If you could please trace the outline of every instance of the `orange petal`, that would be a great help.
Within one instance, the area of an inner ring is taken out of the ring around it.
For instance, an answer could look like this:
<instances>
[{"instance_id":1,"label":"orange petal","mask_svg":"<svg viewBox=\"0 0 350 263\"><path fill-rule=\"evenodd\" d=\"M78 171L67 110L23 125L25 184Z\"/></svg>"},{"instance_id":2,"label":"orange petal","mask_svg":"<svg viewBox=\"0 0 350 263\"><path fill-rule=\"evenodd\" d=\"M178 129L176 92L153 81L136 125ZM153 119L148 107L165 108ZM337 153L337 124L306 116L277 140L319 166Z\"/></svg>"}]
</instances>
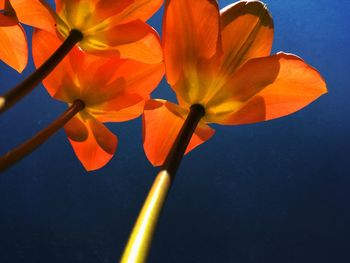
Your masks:
<instances>
[{"instance_id":1,"label":"orange petal","mask_svg":"<svg viewBox=\"0 0 350 263\"><path fill-rule=\"evenodd\" d=\"M59 46L62 42L58 37L47 32L42 30L34 30L32 38L32 51L34 63L37 68L41 66L54 52ZM62 82L65 76L65 72L64 69L68 69L70 68L67 57L60 62L60 64L42 81L45 87L51 96L55 96L54 95L62 84Z\"/></svg>"},{"instance_id":2,"label":"orange petal","mask_svg":"<svg viewBox=\"0 0 350 263\"><path fill-rule=\"evenodd\" d=\"M81 131L81 124L84 124L88 132L88 137L84 140L80 140L85 137L78 135L76 131L72 133L71 127L65 127L69 140L71 144L76 155L83 165L87 171L97 170L107 164L113 156L117 147L118 142L116 136L112 133L102 124L90 116L86 116L86 114L83 114L85 118L80 120L80 124L76 128ZM77 123L75 120L74 123L70 123L69 125L73 125Z\"/></svg>"},{"instance_id":3,"label":"orange petal","mask_svg":"<svg viewBox=\"0 0 350 263\"><path fill-rule=\"evenodd\" d=\"M75 68L80 68L81 58L81 51L77 48L73 48L70 52L68 57L65 57L53 71L44 79L43 83L50 95L55 97L58 99L63 99L55 95L60 88L62 87L63 83L72 82L74 81L69 81L75 73ZM32 51L33 55L34 63L37 68L49 58L61 44L62 42L57 36L42 30L35 30L33 34L32 41ZM74 60L77 64L73 70L72 66L74 63L70 62Z\"/></svg>"},{"instance_id":4,"label":"orange petal","mask_svg":"<svg viewBox=\"0 0 350 263\"><path fill-rule=\"evenodd\" d=\"M102 122L115 122L126 121L138 117L142 112L142 107L137 105L144 105L140 102L144 102L143 98L136 94L132 95L123 92L111 99L106 99L106 101L100 103L95 105L88 106L86 110L97 119ZM127 116L131 118L123 119Z\"/></svg>"},{"instance_id":5,"label":"orange petal","mask_svg":"<svg viewBox=\"0 0 350 263\"><path fill-rule=\"evenodd\" d=\"M73 28L73 27L84 31L87 30L91 32L91 30L104 28L105 26L113 27L117 25L129 23L129 22L139 20L144 22L149 18L161 7L163 0L125 0L121 1L109 0L75 0L71 1L61 0L56 0L56 10L62 20L68 27Z\"/></svg>"},{"instance_id":6,"label":"orange petal","mask_svg":"<svg viewBox=\"0 0 350 263\"><path fill-rule=\"evenodd\" d=\"M42 1L38 0L18 0L10 2L15 11L17 17L20 22L29 25L55 34L56 30L55 26L56 22L55 18L55 14L48 4Z\"/></svg>"},{"instance_id":7,"label":"orange petal","mask_svg":"<svg viewBox=\"0 0 350 263\"><path fill-rule=\"evenodd\" d=\"M273 20L266 7L262 2L256 1L240 1L225 7L221 12L222 36L222 46L224 55L222 65L222 70L231 74L248 60L252 58L268 56L271 51L273 40Z\"/></svg>"},{"instance_id":8,"label":"orange petal","mask_svg":"<svg viewBox=\"0 0 350 263\"><path fill-rule=\"evenodd\" d=\"M90 114L102 122L113 121L125 121L139 116L142 112L143 101L148 98L150 94L156 87L162 78L164 69L162 63L156 64L145 64L131 60L109 59L100 64L101 58L83 63L81 72L79 69L76 73L76 78L79 79L81 90L80 98L84 100L86 107ZM89 66L85 64L92 62ZM85 72L89 72L88 76Z\"/></svg>"},{"instance_id":9,"label":"orange petal","mask_svg":"<svg viewBox=\"0 0 350 263\"><path fill-rule=\"evenodd\" d=\"M80 44L81 47L84 51L102 56L118 56L122 58L133 59L141 62L150 64L159 63L163 60L162 50L159 37L156 31L142 21L137 20L129 23L116 26L103 31L98 31L93 34L87 35Z\"/></svg>"},{"instance_id":10,"label":"orange petal","mask_svg":"<svg viewBox=\"0 0 350 263\"><path fill-rule=\"evenodd\" d=\"M148 98L150 94L158 85L164 73L164 68L163 63L153 64L146 64L132 60L124 60L116 58L105 60L101 63L101 58L97 57L97 60L92 60L89 62L83 63L82 70L77 72L77 76L84 87L85 92L91 99L96 104L110 100L126 92L131 95L134 94L144 98ZM91 72L88 75L84 72ZM88 63L92 63L86 66L84 66ZM91 93L90 97L87 93Z\"/></svg>"},{"instance_id":11,"label":"orange petal","mask_svg":"<svg viewBox=\"0 0 350 263\"><path fill-rule=\"evenodd\" d=\"M143 0L111 1L100 0L88 1L74 0L76 1L56 1L56 4L59 16L57 29L65 39L68 35L70 30L74 28L80 30L84 36L83 40L79 44L84 51L101 56L115 56L123 58L134 59L146 63L158 63L162 61L162 50L159 37L155 30L142 20L147 17L153 12L160 7L162 1L158 0L148 1Z\"/></svg>"},{"instance_id":12,"label":"orange petal","mask_svg":"<svg viewBox=\"0 0 350 263\"><path fill-rule=\"evenodd\" d=\"M11 17L5 16L0 13L0 59L13 68L21 73L27 64L28 56L28 50L26 37L23 28L18 24L17 20Z\"/></svg>"},{"instance_id":13,"label":"orange petal","mask_svg":"<svg viewBox=\"0 0 350 263\"><path fill-rule=\"evenodd\" d=\"M191 0L193 1L184 0L170 1L166 1L163 29L164 58L166 65L167 80L174 88L179 96L186 98L190 92L197 94L202 87L197 83L200 78L201 71L206 69L212 65L211 59L215 59L221 49L219 43L219 12L217 2L213 0ZM181 84L175 87L175 84L181 82L191 83L190 87Z\"/></svg>"},{"instance_id":14,"label":"orange petal","mask_svg":"<svg viewBox=\"0 0 350 263\"><path fill-rule=\"evenodd\" d=\"M84 122L77 117L73 117L69 122L65 124L64 128L67 135L70 139L76 142L82 142L88 139L89 132L84 123Z\"/></svg>"},{"instance_id":15,"label":"orange petal","mask_svg":"<svg viewBox=\"0 0 350 263\"><path fill-rule=\"evenodd\" d=\"M155 167L163 164L169 151L177 136L183 124L188 113L185 109L181 108L175 104L161 100L150 100L146 103L143 118L143 140L144 150L148 159ZM215 131L204 123L200 123L191 139L190 143L186 150L187 153L205 141L212 137Z\"/></svg>"},{"instance_id":16,"label":"orange petal","mask_svg":"<svg viewBox=\"0 0 350 263\"><path fill-rule=\"evenodd\" d=\"M133 107L135 104L139 104L143 99L148 99L149 95L157 85L162 78L164 70L163 63L153 64L145 64L140 62L129 60L124 60L117 58L107 58L88 55L75 47L69 54L48 77L44 80L44 84L52 96L56 98L70 103L76 99L82 99L91 114L100 120L105 121L120 121L124 118L133 116L134 118L141 114L142 110L139 106ZM35 31L33 38L33 54L36 66L40 65L58 46L61 42L57 37L46 32L42 31ZM119 113L120 109L124 111Z\"/></svg>"},{"instance_id":17,"label":"orange petal","mask_svg":"<svg viewBox=\"0 0 350 263\"><path fill-rule=\"evenodd\" d=\"M4 10L5 8L5 0L0 0L0 10Z\"/></svg>"},{"instance_id":18,"label":"orange petal","mask_svg":"<svg viewBox=\"0 0 350 263\"><path fill-rule=\"evenodd\" d=\"M319 73L315 69L308 65L301 59L294 55L282 53L276 54L278 55L250 60L235 73L231 82L227 85L226 89L231 88L232 92L228 100L222 102L224 106L218 106L216 110L211 110L207 117L207 121L216 122L222 124L240 124L272 119L284 116L295 112L305 107L319 97L327 92L325 81ZM245 121L239 120L238 116L243 114L249 115ZM265 101L263 107L261 100Z\"/></svg>"},{"instance_id":19,"label":"orange petal","mask_svg":"<svg viewBox=\"0 0 350 263\"><path fill-rule=\"evenodd\" d=\"M144 98L148 98L150 94L158 85L162 78L164 74L164 66L163 62L151 64L147 64L132 60L125 60L115 71L116 76L121 77L125 80L125 84L127 88L127 92L131 94L137 94Z\"/></svg>"},{"instance_id":20,"label":"orange petal","mask_svg":"<svg viewBox=\"0 0 350 263\"><path fill-rule=\"evenodd\" d=\"M259 96L255 96L251 99L239 109L235 112L224 118L220 118L220 119L216 121L221 124L232 125L237 125L254 123L264 121L266 118L266 110L265 103L263 98Z\"/></svg>"},{"instance_id":21,"label":"orange petal","mask_svg":"<svg viewBox=\"0 0 350 263\"><path fill-rule=\"evenodd\" d=\"M109 0L100 0L97 4L95 9L97 14L105 17L114 16L113 20L114 19L118 21L118 23L125 23L129 22L133 20L138 20L145 21L149 18L160 8L163 3L163 0L125 0L121 1Z\"/></svg>"},{"instance_id":22,"label":"orange petal","mask_svg":"<svg viewBox=\"0 0 350 263\"><path fill-rule=\"evenodd\" d=\"M91 73L89 78L85 81L80 81L89 88L84 88L85 93L83 97L90 113L96 118L102 122L114 121L124 121L138 117L142 113L144 100L148 98L150 94L157 86L163 75L164 69L162 63L156 64L146 64L131 60L110 59L95 69L88 67L86 71ZM81 73L86 76L84 72Z\"/></svg>"},{"instance_id":23,"label":"orange petal","mask_svg":"<svg viewBox=\"0 0 350 263\"><path fill-rule=\"evenodd\" d=\"M138 100L139 102L128 107L123 107L123 108L116 111L109 108L109 111L107 107L107 109L105 105L96 109L94 108L89 108L89 113L95 117L98 120L103 123L104 122L121 122L133 119L139 117L142 112L144 108L145 100Z\"/></svg>"}]
</instances>

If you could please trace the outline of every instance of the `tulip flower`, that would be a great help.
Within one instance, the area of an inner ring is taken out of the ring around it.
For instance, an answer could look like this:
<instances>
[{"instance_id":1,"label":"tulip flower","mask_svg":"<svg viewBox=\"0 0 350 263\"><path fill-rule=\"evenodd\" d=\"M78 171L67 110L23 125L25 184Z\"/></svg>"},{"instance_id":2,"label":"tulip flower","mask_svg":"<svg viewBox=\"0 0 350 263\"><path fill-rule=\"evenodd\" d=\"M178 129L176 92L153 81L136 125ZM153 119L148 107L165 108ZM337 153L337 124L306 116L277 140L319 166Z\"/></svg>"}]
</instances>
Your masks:
<instances>
[{"instance_id":1,"label":"tulip flower","mask_svg":"<svg viewBox=\"0 0 350 263\"><path fill-rule=\"evenodd\" d=\"M172 124L178 132L190 110L191 105L201 105L205 113L200 122L200 128L197 132L201 133L202 140L192 140L190 145L191 149L212 136L213 130L206 124L213 123L225 125L234 125L254 123L278 118L296 112L311 103L327 91L324 80L317 71L295 55L280 52L270 56L273 39L273 21L265 5L258 1L241 1L226 7L219 13L216 1L193 1L189 6L184 0L167 1L164 23L164 53L167 79L178 97L179 105L162 101L151 101L147 103L144 116L145 130L144 146L148 159L155 165L162 165L178 133L170 129L163 128L166 121L169 128ZM175 19L182 14L183 20Z\"/></svg>"},{"instance_id":2,"label":"tulip flower","mask_svg":"<svg viewBox=\"0 0 350 263\"><path fill-rule=\"evenodd\" d=\"M54 25L56 21L45 4L38 0L0 0L0 59L19 72L23 71L27 64L28 58L28 49L26 37L24 30L21 24L25 24L31 26L55 33Z\"/></svg>"},{"instance_id":3,"label":"tulip flower","mask_svg":"<svg viewBox=\"0 0 350 263\"><path fill-rule=\"evenodd\" d=\"M76 46L43 82L44 85L51 96L69 105L69 109L62 121L56 125L56 131L63 126L76 155L87 171L95 170L104 166L112 157L116 150L118 141L116 136L102 123L109 122L117 122L126 121L138 117L142 112L144 104L152 91L157 85L164 74L163 63L147 64L138 61L115 58L105 58L87 54ZM56 36L38 29L33 35L33 51L34 61L37 66L44 62L46 57L62 42ZM0 159L0 167L7 168L10 158L17 158L19 150Z\"/></svg>"},{"instance_id":4,"label":"tulip flower","mask_svg":"<svg viewBox=\"0 0 350 263\"><path fill-rule=\"evenodd\" d=\"M63 42L61 46L52 54L48 54L46 62L35 72L16 87L0 97L0 112L3 112L13 105L37 86L58 64L76 44L86 52L101 56L113 56L121 58L138 60L143 63L156 64L162 61L162 53L157 32L144 22L149 18L159 9L162 4L163 0L131 0L119 1L97 0L56 0L56 13L52 12L56 22L57 26L53 28L51 23L50 32L54 30ZM12 0L11 4L25 3L25 8L21 8L21 15L31 8L29 4L33 1L39 2L39 0Z\"/></svg>"},{"instance_id":5,"label":"tulip flower","mask_svg":"<svg viewBox=\"0 0 350 263\"><path fill-rule=\"evenodd\" d=\"M82 32L83 38L78 44L84 51L100 55L110 56L116 55L125 58L131 58L146 63L159 63L162 59L162 53L159 47L158 36L154 29L145 23L160 7L164 1L160 0L127 0L123 1L105 0L56 0L57 24L57 29L62 39L66 39L73 29Z\"/></svg>"},{"instance_id":6,"label":"tulip flower","mask_svg":"<svg viewBox=\"0 0 350 263\"><path fill-rule=\"evenodd\" d=\"M273 119L294 113L311 103L327 91L325 82L319 73L297 56L281 52L270 56L273 39L273 21L265 5L259 1L240 1L230 5L220 11L215 0L167 0L165 6L165 13L163 23L163 40L164 58L167 80L176 94L179 104L176 104L162 100L152 100L146 103L143 117L144 129L144 150L151 163L155 166L162 165L161 171L156 178L136 223L125 250L121 262L145 262L156 223L179 164L184 153L189 151L210 138L215 132L208 124L236 125L254 123Z\"/></svg>"}]
</instances>

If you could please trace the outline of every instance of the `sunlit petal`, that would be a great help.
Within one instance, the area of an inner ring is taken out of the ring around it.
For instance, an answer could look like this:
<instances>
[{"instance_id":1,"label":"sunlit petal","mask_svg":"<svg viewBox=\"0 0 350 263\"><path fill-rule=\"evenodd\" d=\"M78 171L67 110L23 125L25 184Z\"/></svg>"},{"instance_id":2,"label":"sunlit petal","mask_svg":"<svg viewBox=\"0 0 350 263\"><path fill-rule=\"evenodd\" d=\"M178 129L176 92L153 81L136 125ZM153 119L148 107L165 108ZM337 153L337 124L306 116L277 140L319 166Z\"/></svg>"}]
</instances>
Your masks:
<instances>
[{"instance_id":1,"label":"sunlit petal","mask_svg":"<svg viewBox=\"0 0 350 263\"><path fill-rule=\"evenodd\" d=\"M303 108L327 92L326 84L320 74L315 69L308 65L301 59L294 55L282 53L269 57L259 58L250 60L238 71L234 75L232 79L225 87L226 94L230 93L226 100L222 99L221 105L209 105L207 119L210 122L215 122L223 124L242 124L234 114L242 114L242 110L249 116L260 116L252 119L248 118L247 124L252 120L252 122L277 118L293 113ZM266 115L261 120L262 112ZM261 100L265 101L263 108Z\"/></svg>"},{"instance_id":2,"label":"sunlit petal","mask_svg":"<svg viewBox=\"0 0 350 263\"><path fill-rule=\"evenodd\" d=\"M105 17L112 16L112 15L116 16L115 20L119 23L125 23L129 22L133 20L138 20L145 21L149 18L160 8L163 3L163 0L125 0L121 1L109 0L100 0L96 7L96 12L101 15Z\"/></svg>"},{"instance_id":3,"label":"sunlit petal","mask_svg":"<svg viewBox=\"0 0 350 263\"><path fill-rule=\"evenodd\" d=\"M219 14L217 2L212 0L194 0L192 1L182 0L176 1L166 1L163 29L164 56L166 67L167 80L173 87L179 96L190 103L195 103L196 97L204 87L200 85L199 79L209 71L220 52L219 23ZM185 85L190 83L191 85Z\"/></svg>"},{"instance_id":4,"label":"sunlit petal","mask_svg":"<svg viewBox=\"0 0 350 263\"><path fill-rule=\"evenodd\" d=\"M57 36L45 31L41 30L35 30L33 34L32 41L32 50L34 62L36 67L38 67L47 60L48 57L53 54L62 42ZM70 62L69 57L65 57L59 64L48 77L45 78L43 82L45 87L51 96L55 96L55 94L59 89L62 85L63 81L73 76L74 72ZM74 54L80 51L76 48L74 48L74 49L70 52ZM78 58L76 61L80 61Z\"/></svg>"},{"instance_id":5,"label":"sunlit petal","mask_svg":"<svg viewBox=\"0 0 350 263\"><path fill-rule=\"evenodd\" d=\"M116 58L106 59L85 54L81 61L85 61L80 66L80 68L75 70L75 74L82 88L82 93L85 98L93 104L97 104L106 102L126 92L130 94L136 94L140 97L148 98L149 94L153 91L161 79L164 71L162 63L156 64L145 64L137 61L120 59ZM71 63L73 63L72 56L69 56ZM86 74L87 71L91 74Z\"/></svg>"},{"instance_id":6,"label":"sunlit petal","mask_svg":"<svg viewBox=\"0 0 350 263\"><path fill-rule=\"evenodd\" d=\"M113 110L110 109L110 105L103 105L97 108L89 108L89 110L90 114L94 116L95 118L101 122L121 122L131 120L136 118L139 117L142 112L144 108L145 100L141 100L137 99L138 103L131 105L133 106L125 107L117 111Z\"/></svg>"},{"instance_id":7,"label":"sunlit petal","mask_svg":"<svg viewBox=\"0 0 350 263\"><path fill-rule=\"evenodd\" d=\"M127 58L137 60L144 63L148 63L152 64L159 63L163 60L163 55L159 37L155 30L141 21L134 21L127 24L120 25L105 31L101 31L91 35L87 35L80 45L85 51L102 56L118 56L122 58Z\"/></svg>"},{"instance_id":8,"label":"sunlit petal","mask_svg":"<svg viewBox=\"0 0 350 263\"><path fill-rule=\"evenodd\" d=\"M11 2L11 4L16 13L17 18L20 22L52 33L56 33L55 24L56 24L55 15L53 11L49 6L49 5L42 1L38 0L16 0Z\"/></svg>"},{"instance_id":9,"label":"sunlit petal","mask_svg":"<svg viewBox=\"0 0 350 263\"><path fill-rule=\"evenodd\" d=\"M6 16L0 13L0 59L13 68L21 73L27 64L28 56L28 50L26 38L25 33L22 27L18 23L18 21L14 18Z\"/></svg>"},{"instance_id":10,"label":"sunlit petal","mask_svg":"<svg viewBox=\"0 0 350 263\"><path fill-rule=\"evenodd\" d=\"M60 100L70 103L77 99L83 100L85 104L85 110L101 122L118 121L124 121L138 117L142 113L144 101L156 87L163 75L164 71L164 67L162 62L157 64L145 64L137 61L114 58L106 58L89 55L75 48L69 54L47 78L43 83L53 97ZM36 65L40 65L51 52L60 44L60 40L55 36L41 30L35 32L33 38L33 52Z\"/></svg>"},{"instance_id":11,"label":"sunlit petal","mask_svg":"<svg viewBox=\"0 0 350 263\"><path fill-rule=\"evenodd\" d=\"M78 158L87 171L97 170L107 164L113 156L116 150L118 142L116 136L107 129L104 125L97 121L93 118L85 115L85 119L81 119L81 124L83 123L88 131L88 135L85 140L81 140L83 137L72 136L71 128L70 130L69 127L66 131L68 130L67 134L70 142Z\"/></svg>"},{"instance_id":12,"label":"sunlit petal","mask_svg":"<svg viewBox=\"0 0 350 263\"><path fill-rule=\"evenodd\" d=\"M158 63L162 61L162 52L159 37L155 30L143 21L151 16L161 5L162 1L158 0L149 0L105 1L86 1L76 0L74 1L56 1L57 12L59 16L57 20L57 28L63 38L66 38L71 30L74 29L81 31L84 36L83 40L79 42L79 45L84 51L102 56L115 56L123 58L134 59L146 63Z\"/></svg>"},{"instance_id":13,"label":"sunlit petal","mask_svg":"<svg viewBox=\"0 0 350 263\"><path fill-rule=\"evenodd\" d=\"M143 118L143 140L145 153L150 162L155 166L162 165L184 122L188 111L187 111L172 103L160 100L151 100L146 103ZM187 153L211 137L215 131L211 128L203 123L200 123L191 139L191 140L186 150Z\"/></svg>"},{"instance_id":14,"label":"sunlit petal","mask_svg":"<svg viewBox=\"0 0 350 263\"><path fill-rule=\"evenodd\" d=\"M69 139L70 138L72 140L76 142L82 142L88 139L89 132L84 123L84 122L77 117L73 117L64 127L66 133Z\"/></svg>"},{"instance_id":15,"label":"sunlit petal","mask_svg":"<svg viewBox=\"0 0 350 263\"><path fill-rule=\"evenodd\" d=\"M124 61L114 68L114 73L109 82L105 81L106 84L92 87L94 90L86 97L91 97L91 107L89 104L89 112L102 122L111 121L125 121L137 117L142 113L143 107L143 101L149 97L149 95L158 84L162 77L164 69L162 63L156 64L144 64L136 61L128 60L122 60ZM103 67L102 67L97 72L97 74L102 73ZM105 65L111 65L109 62Z\"/></svg>"},{"instance_id":16,"label":"sunlit petal","mask_svg":"<svg viewBox=\"0 0 350 263\"><path fill-rule=\"evenodd\" d=\"M223 55L222 70L231 74L248 60L252 58L268 56L271 50L273 41L273 20L266 7L262 2L256 1L239 1L228 6L221 10L222 40Z\"/></svg>"}]
</instances>

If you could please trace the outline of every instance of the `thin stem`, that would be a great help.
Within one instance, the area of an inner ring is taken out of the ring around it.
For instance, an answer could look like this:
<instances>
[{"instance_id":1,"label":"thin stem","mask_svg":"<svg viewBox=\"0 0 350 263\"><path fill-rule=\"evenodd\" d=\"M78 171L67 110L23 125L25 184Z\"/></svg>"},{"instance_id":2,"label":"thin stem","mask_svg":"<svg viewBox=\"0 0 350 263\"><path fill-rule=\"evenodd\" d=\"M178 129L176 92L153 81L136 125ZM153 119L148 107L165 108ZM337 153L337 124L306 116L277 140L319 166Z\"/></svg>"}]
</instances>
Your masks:
<instances>
[{"instance_id":1,"label":"thin stem","mask_svg":"<svg viewBox=\"0 0 350 263\"><path fill-rule=\"evenodd\" d=\"M29 76L15 87L0 97L0 113L3 113L29 93L43 80L47 77L47 76L63 59L75 45L77 43L82 40L83 36L81 32L76 29L71 30L69 35L59 48L55 52L35 71Z\"/></svg>"},{"instance_id":2,"label":"thin stem","mask_svg":"<svg viewBox=\"0 0 350 263\"><path fill-rule=\"evenodd\" d=\"M148 254L158 220L165 202L168 193L172 183L174 181L176 172L181 162L183 156L193 134L200 120L206 114L202 105L196 104L191 106L190 112L175 141L163 165L154 182L142 208L132 231L121 259L120 263L142 263L146 262Z\"/></svg>"},{"instance_id":3,"label":"thin stem","mask_svg":"<svg viewBox=\"0 0 350 263\"><path fill-rule=\"evenodd\" d=\"M79 112L85 107L84 102L80 100L76 100L67 110L47 127L38 133L33 137L25 142L21 145L15 148L4 155L0 157L0 172L2 172L14 164L19 161L27 155L32 152L47 140L61 128Z\"/></svg>"},{"instance_id":4,"label":"thin stem","mask_svg":"<svg viewBox=\"0 0 350 263\"><path fill-rule=\"evenodd\" d=\"M189 114L186 119L166 159L161 169L168 171L173 180L180 164L187 147L194 132L198 124L201 119L205 114L205 110L203 106L199 104L195 104L191 106Z\"/></svg>"}]
</instances>

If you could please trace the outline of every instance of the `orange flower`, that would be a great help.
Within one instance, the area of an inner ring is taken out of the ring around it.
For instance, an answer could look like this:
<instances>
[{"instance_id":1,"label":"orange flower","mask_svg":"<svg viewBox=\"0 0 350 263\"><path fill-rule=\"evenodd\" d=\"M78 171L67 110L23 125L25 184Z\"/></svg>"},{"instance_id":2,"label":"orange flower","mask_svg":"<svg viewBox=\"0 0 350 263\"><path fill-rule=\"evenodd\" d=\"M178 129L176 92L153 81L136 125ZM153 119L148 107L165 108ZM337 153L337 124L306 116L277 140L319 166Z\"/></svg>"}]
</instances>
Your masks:
<instances>
[{"instance_id":1,"label":"orange flower","mask_svg":"<svg viewBox=\"0 0 350 263\"><path fill-rule=\"evenodd\" d=\"M85 108L81 111L70 121L64 127L70 142L77 156L86 170L94 170L102 167L111 159L115 152L117 145L117 137L101 123L106 122L117 122L129 120L138 117L142 112L145 100L149 98L150 92L156 87L163 75L163 63L153 64L146 64L136 61L117 58L102 58L87 54L75 47L68 55L43 82L50 95L57 99L70 104L77 100L84 101ZM54 35L38 29L33 35L33 52L34 61L37 67L59 46L61 41Z\"/></svg>"},{"instance_id":2,"label":"orange flower","mask_svg":"<svg viewBox=\"0 0 350 263\"><path fill-rule=\"evenodd\" d=\"M101 55L117 55L123 58L129 58L148 63L159 63L162 59L162 53L159 42L159 37L155 30L144 22L149 18L159 9L163 2L162 0L125 0L121 1L109 0L56 0L56 8L58 16L57 21L57 29L64 40L72 29L78 30L84 35L83 39L79 44L84 51Z\"/></svg>"},{"instance_id":3,"label":"orange flower","mask_svg":"<svg viewBox=\"0 0 350 263\"><path fill-rule=\"evenodd\" d=\"M20 23L26 24L31 26L49 31L53 33L55 32L54 26L55 20L49 9L45 4L38 0L0 0L0 59L19 72L23 71L27 64L28 58L28 48L25 33Z\"/></svg>"},{"instance_id":4,"label":"orange flower","mask_svg":"<svg viewBox=\"0 0 350 263\"><path fill-rule=\"evenodd\" d=\"M328 91L326 85L320 74L300 58L294 55L281 52L270 56L273 39L273 21L265 5L258 1L240 1L225 8L219 12L217 2L213 0L166 0L163 30L163 37L164 57L167 79L178 97L179 105L164 101L154 100L146 103L144 114L144 148L147 156L153 165L161 165L176 137L189 111L190 105L199 104L204 107L205 113L188 147L187 152L211 137L215 133L206 123L214 123L228 125L246 124L269 120L293 113L301 109Z\"/></svg>"}]
</instances>

